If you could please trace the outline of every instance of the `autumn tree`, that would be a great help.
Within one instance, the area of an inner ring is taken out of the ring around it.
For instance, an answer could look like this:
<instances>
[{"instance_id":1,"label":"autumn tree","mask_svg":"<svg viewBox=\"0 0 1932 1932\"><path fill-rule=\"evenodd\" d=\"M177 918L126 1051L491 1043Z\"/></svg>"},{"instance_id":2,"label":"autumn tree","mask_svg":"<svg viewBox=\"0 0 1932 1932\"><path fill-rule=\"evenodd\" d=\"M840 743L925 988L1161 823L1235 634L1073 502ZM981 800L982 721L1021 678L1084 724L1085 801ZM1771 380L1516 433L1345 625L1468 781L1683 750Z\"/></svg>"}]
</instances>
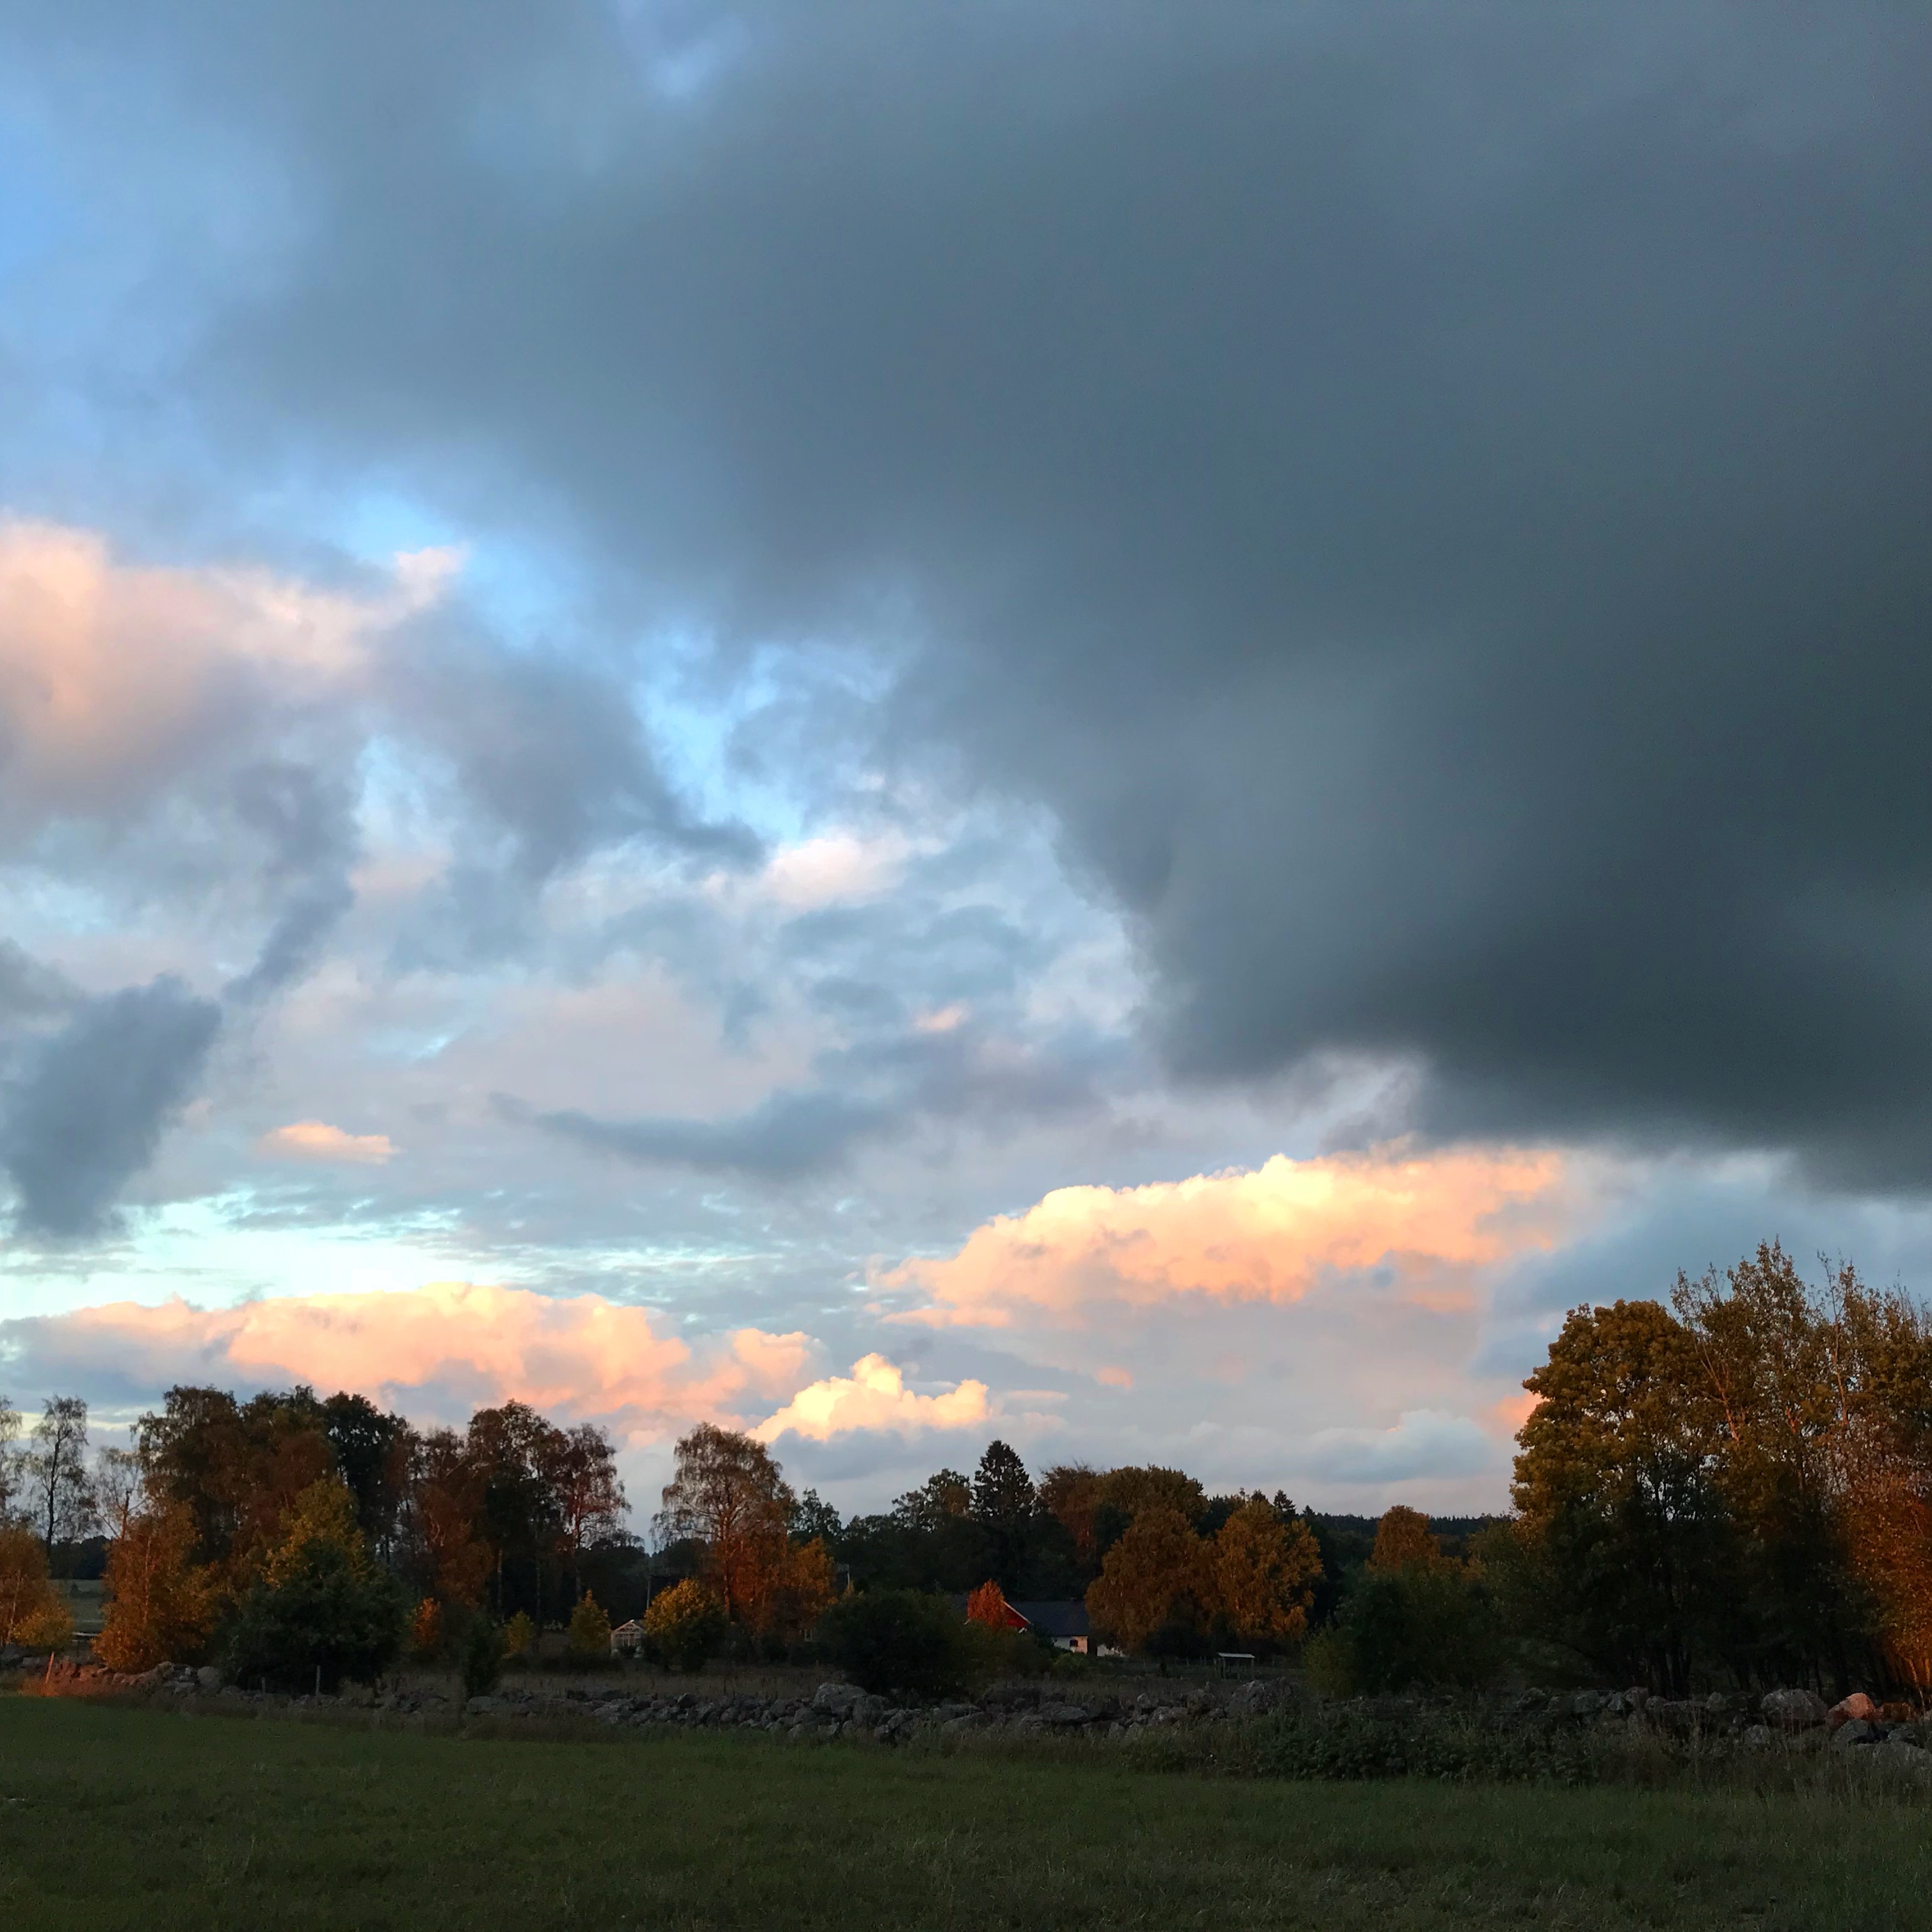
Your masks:
<instances>
[{"instance_id":1,"label":"autumn tree","mask_svg":"<svg viewBox=\"0 0 1932 1932\"><path fill-rule=\"evenodd\" d=\"M970 1592L965 1612L967 1622L1002 1630L1011 1626L1006 1599L998 1581L988 1580Z\"/></svg>"},{"instance_id":2,"label":"autumn tree","mask_svg":"<svg viewBox=\"0 0 1932 1932\"><path fill-rule=\"evenodd\" d=\"M767 1448L752 1437L704 1422L676 1442L674 1479L663 1488L658 1526L670 1538L694 1538L706 1548L707 1575L730 1618L753 1617L783 1568L790 1546L789 1528L796 1500Z\"/></svg>"},{"instance_id":3,"label":"autumn tree","mask_svg":"<svg viewBox=\"0 0 1932 1932\"><path fill-rule=\"evenodd\" d=\"M1307 1614L1322 1568L1318 1548L1306 1526L1292 1516L1285 1520L1264 1498L1256 1495L1228 1516L1215 1538L1211 1562L1219 1614L1242 1642L1258 1650L1271 1649L1298 1641L1306 1630Z\"/></svg>"},{"instance_id":4,"label":"autumn tree","mask_svg":"<svg viewBox=\"0 0 1932 1932\"><path fill-rule=\"evenodd\" d=\"M37 1532L23 1525L0 1525L0 1643L14 1643L34 1648L64 1646L72 1634L71 1618L50 1583L46 1550Z\"/></svg>"},{"instance_id":5,"label":"autumn tree","mask_svg":"<svg viewBox=\"0 0 1932 1932\"><path fill-rule=\"evenodd\" d=\"M644 1620L646 1636L653 1652L668 1666L688 1671L698 1671L722 1642L728 1623L723 1602L708 1586L697 1579L686 1579L656 1597L648 1608Z\"/></svg>"},{"instance_id":6,"label":"autumn tree","mask_svg":"<svg viewBox=\"0 0 1932 1932\"><path fill-rule=\"evenodd\" d=\"M112 1670L142 1672L163 1661L189 1660L201 1653L213 1624L216 1608L209 1576L193 1562L197 1534L192 1514L178 1504L129 1516L110 1548L105 1575L109 1600L105 1626L94 1644L97 1653Z\"/></svg>"},{"instance_id":7,"label":"autumn tree","mask_svg":"<svg viewBox=\"0 0 1932 1932\"><path fill-rule=\"evenodd\" d=\"M470 1456L466 1440L454 1430L442 1428L412 1440L396 1532L396 1556L400 1571L418 1591L446 1604L472 1608L482 1604L496 1564L495 1554L484 1539L482 1515L488 1474Z\"/></svg>"},{"instance_id":8,"label":"autumn tree","mask_svg":"<svg viewBox=\"0 0 1932 1932\"><path fill-rule=\"evenodd\" d=\"M1738 1534L1743 1598L1752 1616L1748 1648L1766 1675L1788 1681L1816 1659L1841 1692L1851 1685L1853 1658L1874 1612L1852 1558L1850 1504L1858 1448L1851 1394L1858 1369L1837 1309L1860 1286L1850 1269L1816 1298L1775 1241L1718 1276L1714 1270L1695 1282L1680 1274L1672 1301L1696 1351L1706 1405L1716 1426L1716 1482Z\"/></svg>"},{"instance_id":9,"label":"autumn tree","mask_svg":"<svg viewBox=\"0 0 1932 1932\"><path fill-rule=\"evenodd\" d=\"M1394 1574L1409 1569L1432 1570L1442 1567L1446 1562L1439 1540L1432 1531L1426 1514L1399 1504L1389 1508L1379 1520L1368 1568L1378 1572Z\"/></svg>"},{"instance_id":10,"label":"autumn tree","mask_svg":"<svg viewBox=\"0 0 1932 1932\"><path fill-rule=\"evenodd\" d=\"M1106 1555L1100 1576L1085 1594L1088 1610L1093 1624L1130 1650L1145 1651L1162 1642L1184 1643L1202 1636L1211 1627L1219 1604L1211 1555L1185 1517L1172 1508L1155 1507L1144 1510Z\"/></svg>"},{"instance_id":11,"label":"autumn tree","mask_svg":"<svg viewBox=\"0 0 1932 1932\"><path fill-rule=\"evenodd\" d=\"M184 1504L195 1519L197 1559L215 1566L225 1589L239 1593L256 1574L299 1496L335 1472L335 1454L326 1432L325 1407L310 1388L259 1394L243 1404L226 1390L178 1385L167 1390L161 1411L143 1414L136 1428L147 1487L156 1505Z\"/></svg>"},{"instance_id":12,"label":"autumn tree","mask_svg":"<svg viewBox=\"0 0 1932 1932\"><path fill-rule=\"evenodd\" d=\"M755 1609L753 1626L761 1634L794 1642L807 1636L836 1595L835 1565L829 1549L821 1538L791 1542Z\"/></svg>"}]
</instances>

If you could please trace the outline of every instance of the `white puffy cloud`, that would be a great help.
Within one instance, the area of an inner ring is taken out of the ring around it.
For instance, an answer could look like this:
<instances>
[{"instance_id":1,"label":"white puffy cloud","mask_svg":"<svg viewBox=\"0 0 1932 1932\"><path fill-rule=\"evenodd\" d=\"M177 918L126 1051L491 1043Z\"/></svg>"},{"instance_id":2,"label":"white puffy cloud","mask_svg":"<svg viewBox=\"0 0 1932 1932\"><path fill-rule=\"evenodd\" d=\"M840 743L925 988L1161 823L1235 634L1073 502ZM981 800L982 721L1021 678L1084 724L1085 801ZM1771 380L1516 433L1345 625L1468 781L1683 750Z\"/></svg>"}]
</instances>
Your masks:
<instances>
[{"instance_id":1,"label":"white puffy cloud","mask_svg":"<svg viewBox=\"0 0 1932 1932\"><path fill-rule=\"evenodd\" d=\"M856 1361L849 1376L825 1378L798 1391L788 1404L758 1426L754 1433L769 1443L789 1432L823 1443L838 1436L862 1430L904 1432L965 1428L986 1421L992 1414L986 1383L970 1378L938 1395L922 1395L906 1388L902 1370L876 1352Z\"/></svg>"}]
</instances>

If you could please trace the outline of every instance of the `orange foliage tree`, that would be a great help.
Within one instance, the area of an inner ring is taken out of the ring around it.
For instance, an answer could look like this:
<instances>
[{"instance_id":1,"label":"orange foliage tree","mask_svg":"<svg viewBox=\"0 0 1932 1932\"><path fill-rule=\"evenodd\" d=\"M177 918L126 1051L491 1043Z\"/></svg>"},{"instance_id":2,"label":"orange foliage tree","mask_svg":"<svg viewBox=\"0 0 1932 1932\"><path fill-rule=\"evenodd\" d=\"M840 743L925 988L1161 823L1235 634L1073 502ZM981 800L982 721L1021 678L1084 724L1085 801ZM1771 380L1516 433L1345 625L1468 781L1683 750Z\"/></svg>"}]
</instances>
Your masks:
<instances>
[{"instance_id":1,"label":"orange foliage tree","mask_svg":"<svg viewBox=\"0 0 1932 1932\"><path fill-rule=\"evenodd\" d=\"M71 1618L49 1582L45 1550L40 1538L25 1526L0 1525L0 1642L16 1643L34 1648L64 1646L72 1634Z\"/></svg>"},{"instance_id":2,"label":"orange foliage tree","mask_svg":"<svg viewBox=\"0 0 1932 1932\"><path fill-rule=\"evenodd\" d=\"M973 1590L968 1598L966 1613L967 1621L1002 1630L1010 1627L1007 1604L1003 1591L997 1581L988 1580Z\"/></svg>"},{"instance_id":3,"label":"orange foliage tree","mask_svg":"<svg viewBox=\"0 0 1932 1932\"><path fill-rule=\"evenodd\" d=\"M1088 1588L1086 1604L1093 1625L1130 1649L1144 1650L1157 1634L1171 1631L1199 1636L1212 1627L1220 1604L1210 1548L1196 1534L1187 1519L1174 1508L1156 1506L1144 1510L1106 1555L1100 1576Z\"/></svg>"},{"instance_id":4,"label":"orange foliage tree","mask_svg":"<svg viewBox=\"0 0 1932 1932\"><path fill-rule=\"evenodd\" d=\"M1379 1520L1373 1550L1367 1566L1378 1573L1396 1574L1411 1569L1435 1570L1447 1562L1439 1540L1430 1528L1428 1517L1410 1507L1396 1504L1388 1510Z\"/></svg>"},{"instance_id":5,"label":"orange foliage tree","mask_svg":"<svg viewBox=\"0 0 1932 1932\"><path fill-rule=\"evenodd\" d=\"M1323 1570L1318 1547L1308 1526L1297 1518L1286 1519L1267 1501L1257 1495L1232 1513L1216 1538L1212 1560L1220 1615L1241 1641L1260 1651L1297 1642L1306 1633L1307 1612Z\"/></svg>"}]
</instances>

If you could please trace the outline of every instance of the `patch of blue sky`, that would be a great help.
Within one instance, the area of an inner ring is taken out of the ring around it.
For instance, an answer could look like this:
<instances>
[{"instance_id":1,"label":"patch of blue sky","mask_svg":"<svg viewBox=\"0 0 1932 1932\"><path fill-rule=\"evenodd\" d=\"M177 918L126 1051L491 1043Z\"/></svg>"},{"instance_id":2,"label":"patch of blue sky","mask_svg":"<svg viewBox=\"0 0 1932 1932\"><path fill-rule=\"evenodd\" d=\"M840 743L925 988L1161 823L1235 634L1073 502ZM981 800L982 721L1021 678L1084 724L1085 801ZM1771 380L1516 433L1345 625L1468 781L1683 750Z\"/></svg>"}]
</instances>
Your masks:
<instances>
[{"instance_id":1,"label":"patch of blue sky","mask_svg":"<svg viewBox=\"0 0 1932 1932\"><path fill-rule=\"evenodd\" d=\"M28 268L51 260L62 243L77 231L80 218L77 200L62 179L52 146L25 120L0 100L0 283L4 283ZM7 323L10 332L20 319L16 314Z\"/></svg>"}]
</instances>

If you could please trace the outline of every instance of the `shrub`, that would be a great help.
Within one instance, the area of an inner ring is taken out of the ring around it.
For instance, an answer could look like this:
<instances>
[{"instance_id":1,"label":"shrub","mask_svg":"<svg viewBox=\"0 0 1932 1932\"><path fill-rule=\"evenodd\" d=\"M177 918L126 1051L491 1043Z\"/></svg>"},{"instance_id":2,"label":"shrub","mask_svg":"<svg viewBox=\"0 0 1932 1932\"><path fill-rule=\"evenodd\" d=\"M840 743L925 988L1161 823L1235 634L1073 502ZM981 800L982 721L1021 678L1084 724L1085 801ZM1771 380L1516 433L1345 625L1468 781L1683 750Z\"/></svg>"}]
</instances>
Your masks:
<instances>
[{"instance_id":1,"label":"shrub","mask_svg":"<svg viewBox=\"0 0 1932 1932\"><path fill-rule=\"evenodd\" d=\"M726 1635L727 1621L723 1604L707 1585L688 1578L654 1598L644 1619L646 1641L653 1653L670 1667L692 1671L701 1670L706 1659L716 1652Z\"/></svg>"},{"instance_id":2,"label":"shrub","mask_svg":"<svg viewBox=\"0 0 1932 1932\"><path fill-rule=\"evenodd\" d=\"M832 1661L852 1680L870 1692L939 1695L963 1688L971 1661L962 1619L938 1596L910 1590L882 1590L850 1596L832 1606L820 1623L819 1638Z\"/></svg>"},{"instance_id":3,"label":"shrub","mask_svg":"<svg viewBox=\"0 0 1932 1932\"><path fill-rule=\"evenodd\" d=\"M503 1648L506 1658L534 1658L537 1646L538 1631L536 1625L526 1612L519 1610L510 1618L503 1631Z\"/></svg>"},{"instance_id":4,"label":"shrub","mask_svg":"<svg viewBox=\"0 0 1932 1932\"><path fill-rule=\"evenodd\" d=\"M393 1662L402 1644L406 1621L406 1604L398 1586L371 1560L355 1520L353 1498L346 1486L332 1478L310 1486L298 1498L281 1543L271 1552L262 1576L245 1596L230 1640L229 1667L237 1681L265 1680L303 1690L318 1676L324 1689L334 1690L344 1678L370 1682Z\"/></svg>"}]
</instances>

